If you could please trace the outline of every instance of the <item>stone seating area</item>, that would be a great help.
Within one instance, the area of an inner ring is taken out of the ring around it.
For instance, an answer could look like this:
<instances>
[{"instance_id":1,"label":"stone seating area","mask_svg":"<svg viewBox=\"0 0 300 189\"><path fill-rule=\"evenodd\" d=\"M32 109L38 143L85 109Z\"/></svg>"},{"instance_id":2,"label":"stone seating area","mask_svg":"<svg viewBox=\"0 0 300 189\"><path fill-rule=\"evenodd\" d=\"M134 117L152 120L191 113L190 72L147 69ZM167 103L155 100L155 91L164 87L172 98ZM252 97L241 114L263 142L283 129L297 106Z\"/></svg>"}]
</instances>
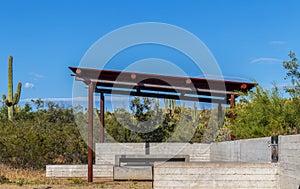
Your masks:
<instances>
[{"instance_id":1,"label":"stone seating area","mask_svg":"<svg viewBox=\"0 0 300 189\"><path fill-rule=\"evenodd\" d=\"M150 148L146 149L144 143L106 143L96 144L96 161L94 165L94 177L105 178L119 180L153 180L154 189L175 188L225 188L236 189L241 188L245 189L260 188L269 189L273 188L282 189L300 188L300 135L278 136L278 163L271 163L271 148L269 144L271 137L260 138L244 140L230 141L209 144L169 143L150 143ZM87 165L46 165L46 177L87 177ZM145 155L145 152L149 152L149 155Z\"/></svg>"}]
</instances>

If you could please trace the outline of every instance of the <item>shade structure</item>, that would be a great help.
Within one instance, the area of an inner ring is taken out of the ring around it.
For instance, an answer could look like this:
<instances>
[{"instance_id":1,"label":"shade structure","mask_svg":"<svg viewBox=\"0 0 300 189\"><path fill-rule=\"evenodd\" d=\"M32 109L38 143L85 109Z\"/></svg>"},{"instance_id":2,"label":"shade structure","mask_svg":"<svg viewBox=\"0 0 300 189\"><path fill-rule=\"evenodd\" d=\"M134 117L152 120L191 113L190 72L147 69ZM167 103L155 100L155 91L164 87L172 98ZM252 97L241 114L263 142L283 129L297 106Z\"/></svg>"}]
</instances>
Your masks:
<instances>
[{"instance_id":1,"label":"shade structure","mask_svg":"<svg viewBox=\"0 0 300 189\"><path fill-rule=\"evenodd\" d=\"M92 173L93 167L92 163L93 129L93 104L94 100L93 95L95 93L100 93L100 142L104 142L104 94L112 94L136 96L158 98L162 98L211 103L218 103L218 110L221 111L221 104L229 104L232 109L235 103L235 99L239 92L247 92L257 84L249 82L242 82L223 80L189 77L174 76L154 74L131 72L126 72L111 70L102 70L87 68L69 67L75 77L75 80L81 81L88 86L88 166L88 181L92 183L93 177ZM234 121L234 116L231 112L231 120Z\"/></svg>"},{"instance_id":2,"label":"shade structure","mask_svg":"<svg viewBox=\"0 0 300 189\"><path fill-rule=\"evenodd\" d=\"M205 102L213 102L217 103L228 104L232 93L233 94L237 95L239 91L246 92L255 86L255 83L247 82L242 82L223 80L217 80L202 78L196 78L173 76L169 76L156 74L152 74L129 72L125 72L109 70L101 70L86 68L69 67L75 75L75 79L82 81L87 84L91 82L95 85L95 92L99 93L128 95L135 96L141 96L159 98L165 98L183 100Z\"/></svg>"}]
</instances>

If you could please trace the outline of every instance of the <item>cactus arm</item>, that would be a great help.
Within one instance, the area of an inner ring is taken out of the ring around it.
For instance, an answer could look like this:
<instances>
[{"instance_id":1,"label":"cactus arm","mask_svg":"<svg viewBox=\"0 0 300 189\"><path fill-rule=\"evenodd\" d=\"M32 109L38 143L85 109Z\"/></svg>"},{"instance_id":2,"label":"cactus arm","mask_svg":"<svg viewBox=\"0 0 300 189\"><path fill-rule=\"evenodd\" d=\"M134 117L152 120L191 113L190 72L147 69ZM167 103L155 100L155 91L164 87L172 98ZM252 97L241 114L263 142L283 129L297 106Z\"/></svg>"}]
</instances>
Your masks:
<instances>
[{"instance_id":1,"label":"cactus arm","mask_svg":"<svg viewBox=\"0 0 300 189\"><path fill-rule=\"evenodd\" d=\"M2 99L5 105L7 105L9 108L12 104L12 103L8 101L10 100L6 99L6 95L4 93L2 96Z\"/></svg>"},{"instance_id":2,"label":"cactus arm","mask_svg":"<svg viewBox=\"0 0 300 189\"><path fill-rule=\"evenodd\" d=\"M16 92L13 97L12 105L16 105L18 101L19 97L19 96Z\"/></svg>"},{"instance_id":3,"label":"cactus arm","mask_svg":"<svg viewBox=\"0 0 300 189\"><path fill-rule=\"evenodd\" d=\"M4 94L2 94L2 99L4 103L7 99L6 100L6 95Z\"/></svg>"},{"instance_id":4,"label":"cactus arm","mask_svg":"<svg viewBox=\"0 0 300 189\"><path fill-rule=\"evenodd\" d=\"M16 93L14 94L12 104L15 105L19 102L20 98L21 90L22 83L19 82L18 85Z\"/></svg>"}]
</instances>

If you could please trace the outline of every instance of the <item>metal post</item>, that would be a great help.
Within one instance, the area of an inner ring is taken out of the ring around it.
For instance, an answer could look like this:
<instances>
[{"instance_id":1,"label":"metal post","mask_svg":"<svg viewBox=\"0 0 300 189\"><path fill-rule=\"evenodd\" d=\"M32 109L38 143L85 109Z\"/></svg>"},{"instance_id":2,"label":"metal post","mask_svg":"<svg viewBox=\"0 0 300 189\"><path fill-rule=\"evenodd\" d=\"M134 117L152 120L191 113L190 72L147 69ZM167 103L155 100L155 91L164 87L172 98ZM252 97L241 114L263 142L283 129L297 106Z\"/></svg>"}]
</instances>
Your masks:
<instances>
[{"instance_id":1,"label":"metal post","mask_svg":"<svg viewBox=\"0 0 300 189\"><path fill-rule=\"evenodd\" d=\"M273 163L279 162L278 161L278 137L277 135L275 136L271 136L271 145L270 143L271 149L271 153L272 151L271 155L271 159Z\"/></svg>"},{"instance_id":2,"label":"metal post","mask_svg":"<svg viewBox=\"0 0 300 189\"><path fill-rule=\"evenodd\" d=\"M149 155L150 153L150 144L148 140L145 142L145 155Z\"/></svg>"},{"instance_id":3,"label":"metal post","mask_svg":"<svg viewBox=\"0 0 300 189\"><path fill-rule=\"evenodd\" d=\"M88 182L93 182L93 105L94 101L93 97L94 93L94 85L91 81L88 86Z\"/></svg>"},{"instance_id":4,"label":"metal post","mask_svg":"<svg viewBox=\"0 0 300 189\"><path fill-rule=\"evenodd\" d=\"M104 141L104 95L102 92L100 95L100 143L103 143Z\"/></svg>"},{"instance_id":5,"label":"metal post","mask_svg":"<svg viewBox=\"0 0 300 189\"><path fill-rule=\"evenodd\" d=\"M231 112L230 113L231 123L234 123L234 114L233 110L235 106L235 96L232 92L230 100L230 106Z\"/></svg>"}]
</instances>

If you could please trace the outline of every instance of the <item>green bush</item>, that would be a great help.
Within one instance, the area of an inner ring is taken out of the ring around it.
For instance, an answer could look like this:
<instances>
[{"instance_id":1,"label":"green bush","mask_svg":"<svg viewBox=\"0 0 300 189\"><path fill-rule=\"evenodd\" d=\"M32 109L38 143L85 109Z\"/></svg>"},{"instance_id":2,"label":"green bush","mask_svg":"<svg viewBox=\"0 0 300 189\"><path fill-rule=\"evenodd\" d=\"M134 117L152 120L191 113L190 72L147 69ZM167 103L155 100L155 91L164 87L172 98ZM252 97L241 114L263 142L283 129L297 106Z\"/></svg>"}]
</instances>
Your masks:
<instances>
[{"instance_id":1,"label":"green bush","mask_svg":"<svg viewBox=\"0 0 300 189\"><path fill-rule=\"evenodd\" d=\"M0 162L17 168L21 167L24 168L34 168L38 169L43 168L48 164L55 164L62 163L75 164L86 163L87 157L85 141L84 143L74 121L74 117L70 108L64 108L49 102L47 108L43 109L39 109L36 111L32 111L30 105L25 105L25 107L16 111L15 118L13 121L8 120L5 116L0 116ZM0 115L4 113L1 111Z\"/></svg>"},{"instance_id":2,"label":"green bush","mask_svg":"<svg viewBox=\"0 0 300 189\"><path fill-rule=\"evenodd\" d=\"M288 99L281 96L277 88L275 87L270 91L264 89L260 87L256 87L256 89L254 92L250 92L245 95L241 97L240 102L236 104L235 111L235 123L230 126L231 133L238 139L251 138L263 137L275 135L297 134L300 133L300 98L292 98Z\"/></svg>"}]
</instances>

